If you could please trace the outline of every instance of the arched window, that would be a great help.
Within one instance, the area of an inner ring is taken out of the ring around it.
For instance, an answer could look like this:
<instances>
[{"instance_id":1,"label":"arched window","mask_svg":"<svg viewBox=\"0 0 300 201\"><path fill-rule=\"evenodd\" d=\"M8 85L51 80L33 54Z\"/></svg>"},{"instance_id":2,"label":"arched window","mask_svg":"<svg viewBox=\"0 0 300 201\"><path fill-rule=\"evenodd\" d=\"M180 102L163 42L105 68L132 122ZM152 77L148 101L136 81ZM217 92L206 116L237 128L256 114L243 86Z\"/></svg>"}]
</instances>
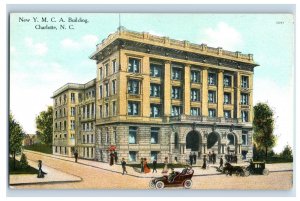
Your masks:
<instances>
[{"instance_id":1,"label":"arched window","mask_svg":"<svg viewBox=\"0 0 300 201\"><path fill-rule=\"evenodd\" d=\"M229 134L227 135L228 145L234 145L235 143L235 138L233 134Z\"/></svg>"},{"instance_id":2,"label":"arched window","mask_svg":"<svg viewBox=\"0 0 300 201\"><path fill-rule=\"evenodd\" d=\"M179 142L178 133L175 133L175 137L174 141L175 145L175 149L178 149L179 147Z\"/></svg>"}]
</instances>

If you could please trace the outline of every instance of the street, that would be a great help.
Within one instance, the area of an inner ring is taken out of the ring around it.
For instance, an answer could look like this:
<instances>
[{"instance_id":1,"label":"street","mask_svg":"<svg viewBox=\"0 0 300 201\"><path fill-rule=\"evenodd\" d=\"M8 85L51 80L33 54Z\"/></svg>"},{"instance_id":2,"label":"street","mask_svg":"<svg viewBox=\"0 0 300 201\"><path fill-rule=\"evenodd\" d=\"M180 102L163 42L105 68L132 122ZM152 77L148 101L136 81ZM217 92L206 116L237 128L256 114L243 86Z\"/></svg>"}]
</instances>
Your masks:
<instances>
[{"instance_id":1,"label":"street","mask_svg":"<svg viewBox=\"0 0 300 201\"><path fill-rule=\"evenodd\" d=\"M127 175L121 175L120 173L112 172L105 170L80 164L71 161L58 159L53 157L49 157L33 153L34 152L28 152L26 153L28 160L34 160L32 161L42 160L44 165L45 164L50 167L68 174L74 175L82 178L82 181L78 182L43 184L24 185L14 186L14 188L21 189L149 189L148 183L149 185L150 178L140 178ZM251 175L248 177L243 177L220 175L213 175L195 176L192 178L193 184L192 189L243 189L245 190L250 189L287 190L292 188L292 183L293 171L271 171L268 176L258 175Z\"/></svg>"}]
</instances>

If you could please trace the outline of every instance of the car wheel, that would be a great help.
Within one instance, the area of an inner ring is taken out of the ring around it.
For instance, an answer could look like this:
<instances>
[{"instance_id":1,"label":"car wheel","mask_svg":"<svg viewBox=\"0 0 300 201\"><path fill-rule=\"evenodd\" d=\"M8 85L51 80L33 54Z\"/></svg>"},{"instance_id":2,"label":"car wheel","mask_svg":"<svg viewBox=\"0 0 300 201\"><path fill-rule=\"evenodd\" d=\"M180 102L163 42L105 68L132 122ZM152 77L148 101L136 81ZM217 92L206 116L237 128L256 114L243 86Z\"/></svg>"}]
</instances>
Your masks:
<instances>
[{"instance_id":1,"label":"car wheel","mask_svg":"<svg viewBox=\"0 0 300 201\"><path fill-rule=\"evenodd\" d=\"M164 183L162 181L158 181L157 183L156 181L155 187L156 185L156 189L163 189L164 187Z\"/></svg>"},{"instance_id":2,"label":"car wheel","mask_svg":"<svg viewBox=\"0 0 300 201\"><path fill-rule=\"evenodd\" d=\"M247 170L244 171L244 176L248 177L250 174L251 173Z\"/></svg>"},{"instance_id":3,"label":"car wheel","mask_svg":"<svg viewBox=\"0 0 300 201\"><path fill-rule=\"evenodd\" d=\"M268 175L269 174L269 170L268 169L264 169L262 173L264 175Z\"/></svg>"},{"instance_id":4,"label":"car wheel","mask_svg":"<svg viewBox=\"0 0 300 201\"><path fill-rule=\"evenodd\" d=\"M150 188L153 189L155 188L155 181L154 180L150 180L149 185Z\"/></svg>"},{"instance_id":5,"label":"car wheel","mask_svg":"<svg viewBox=\"0 0 300 201\"><path fill-rule=\"evenodd\" d=\"M192 180L188 179L189 180L185 180L184 183L184 188L189 189L192 187Z\"/></svg>"}]
</instances>

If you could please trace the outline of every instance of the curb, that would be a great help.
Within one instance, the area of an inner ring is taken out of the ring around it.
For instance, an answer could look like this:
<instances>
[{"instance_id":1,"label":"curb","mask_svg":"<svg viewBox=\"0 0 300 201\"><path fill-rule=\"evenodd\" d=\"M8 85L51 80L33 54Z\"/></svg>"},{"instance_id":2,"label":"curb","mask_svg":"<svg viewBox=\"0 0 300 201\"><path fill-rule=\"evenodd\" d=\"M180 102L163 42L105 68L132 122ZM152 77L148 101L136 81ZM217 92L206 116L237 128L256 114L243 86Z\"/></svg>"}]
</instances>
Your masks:
<instances>
[{"instance_id":1,"label":"curb","mask_svg":"<svg viewBox=\"0 0 300 201\"><path fill-rule=\"evenodd\" d=\"M9 186L14 186L29 185L38 185L51 184L66 183L80 182L82 181L81 177L80 180L76 180L60 181L54 181L38 182L33 182L23 183L19 183L9 184Z\"/></svg>"}]
</instances>

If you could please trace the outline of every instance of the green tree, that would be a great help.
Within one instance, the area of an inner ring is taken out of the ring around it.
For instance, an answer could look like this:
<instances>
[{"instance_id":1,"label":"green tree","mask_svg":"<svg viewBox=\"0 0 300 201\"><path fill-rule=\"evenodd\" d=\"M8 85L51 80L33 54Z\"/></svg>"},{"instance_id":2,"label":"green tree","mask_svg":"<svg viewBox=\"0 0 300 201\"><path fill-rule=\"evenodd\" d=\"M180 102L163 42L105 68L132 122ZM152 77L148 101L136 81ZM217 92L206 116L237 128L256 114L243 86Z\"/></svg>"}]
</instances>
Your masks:
<instances>
[{"instance_id":1,"label":"green tree","mask_svg":"<svg viewBox=\"0 0 300 201\"><path fill-rule=\"evenodd\" d=\"M12 155L13 159L14 159L13 168L16 169L16 154L18 154L21 152L22 148L22 141L24 138L25 134L22 128L19 123L15 120L12 114L10 114L9 117L9 154Z\"/></svg>"},{"instance_id":2,"label":"green tree","mask_svg":"<svg viewBox=\"0 0 300 201\"><path fill-rule=\"evenodd\" d=\"M268 154L268 150L269 148L273 148L276 144L276 137L273 133L274 129L274 119L273 114L274 116L273 110L265 103L258 103L258 104L254 106L254 117L253 122L254 132L254 136L255 145L256 143L258 149L264 149L265 151L265 158L267 161Z\"/></svg>"},{"instance_id":3,"label":"green tree","mask_svg":"<svg viewBox=\"0 0 300 201\"><path fill-rule=\"evenodd\" d=\"M53 127L53 110L52 106L48 106L47 110L46 111L42 111L36 118L37 131L36 132L37 136L38 136L42 143L49 145L53 144L52 143Z\"/></svg>"},{"instance_id":4,"label":"green tree","mask_svg":"<svg viewBox=\"0 0 300 201\"><path fill-rule=\"evenodd\" d=\"M23 153L22 153L20 161L20 167L23 169L25 169L29 167L26 155Z\"/></svg>"},{"instance_id":5,"label":"green tree","mask_svg":"<svg viewBox=\"0 0 300 201\"><path fill-rule=\"evenodd\" d=\"M288 159L292 159L293 158L292 149L289 145L286 145L284 149L280 154L282 158Z\"/></svg>"}]
</instances>

